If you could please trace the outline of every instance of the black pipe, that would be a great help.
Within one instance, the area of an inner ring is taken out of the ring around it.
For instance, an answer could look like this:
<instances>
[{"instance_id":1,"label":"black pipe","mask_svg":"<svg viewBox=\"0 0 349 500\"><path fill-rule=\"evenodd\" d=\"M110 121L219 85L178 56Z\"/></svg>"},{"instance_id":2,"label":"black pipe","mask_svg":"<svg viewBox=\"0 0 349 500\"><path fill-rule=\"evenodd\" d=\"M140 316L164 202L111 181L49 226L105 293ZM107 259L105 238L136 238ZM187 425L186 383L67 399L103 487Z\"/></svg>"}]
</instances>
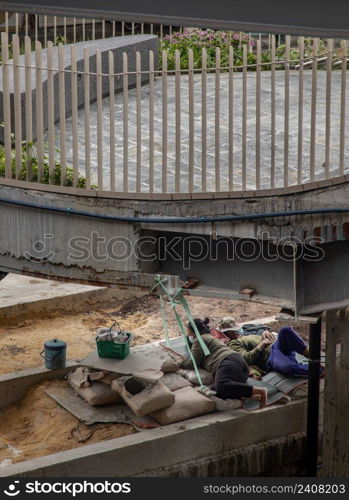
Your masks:
<instances>
[{"instance_id":1,"label":"black pipe","mask_svg":"<svg viewBox=\"0 0 349 500\"><path fill-rule=\"evenodd\" d=\"M309 331L309 361L308 384L307 428L306 447L306 477L317 477L318 459L319 418L320 377L321 336L321 318L314 324L310 324Z\"/></svg>"},{"instance_id":2,"label":"black pipe","mask_svg":"<svg viewBox=\"0 0 349 500\"><path fill-rule=\"evenodd\" d=\"M248 220L255 220L269 218L309 215L321 215L339 213L349 213L349 207L342 208L334 207L319 209L310 209L287 211L259 213L255 213L238 215L214 216L186 217L147 217L125 216L117 216L106 214L95 213L79 210L69 207L60 207L24 201L9 199L0 197L0 203L4 203L23 207L43 210L70 215L75 215L113 221L143 223L168 224L181 224L219 222L230 222Z\"/></svg>"}]
</instances>

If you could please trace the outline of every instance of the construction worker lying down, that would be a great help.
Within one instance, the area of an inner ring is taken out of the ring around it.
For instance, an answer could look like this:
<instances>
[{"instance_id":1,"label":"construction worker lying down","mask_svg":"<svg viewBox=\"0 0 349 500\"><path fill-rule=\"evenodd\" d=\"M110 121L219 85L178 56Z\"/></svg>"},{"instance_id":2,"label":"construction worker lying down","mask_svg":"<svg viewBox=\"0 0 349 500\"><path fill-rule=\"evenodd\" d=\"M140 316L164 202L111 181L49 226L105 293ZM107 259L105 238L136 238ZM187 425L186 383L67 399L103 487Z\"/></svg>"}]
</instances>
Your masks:
<instances>
[{"instance_id":1,"label":"construction worker lying down","mask_svg":"<svg viewBox=\"0 0 349 500\"><path fill-rule=\"evenodd\" d=\"M190 323L188 325L188 329L187 333L191 352L198 368L202 367L211 372L214 377L214 387L211 388L216 391L217 396L223 399L233 399L250 398L259 399L261 407L265 406L267 397L265 388L256 387L246 384L249 374L249 367L240 354L234 352L222 342L212 336L206 320L202 320L197 318L194 321L202 339L210 351L209 355L205 355ZM191 359L183 361L179 366L184 369L193 369L193 364Z\"/></svg>"},{"instance_id":2,"label":"construction worker lying down","mask_svg":"<svg viewBox=\"0 0 349 500\"><path fill-rule=\"evenodd\" d=\"M261 375L267 372L274 371L280 372L288 377L308 377L308 364L299 363L296 358L297 353L309 358L309 351L307 346L301 338L292 327L288 326L281 328L276 338L270 331L266 330L261 335L249 335L243 336L241 328L236 322L234 318L223 318L219 323L217 329L231 339L227 346L235 352L239 353L250 367L257 367L260 371ZM256 375L256 370L251 370L252 375Z\"/></svg>"}]
</instances>

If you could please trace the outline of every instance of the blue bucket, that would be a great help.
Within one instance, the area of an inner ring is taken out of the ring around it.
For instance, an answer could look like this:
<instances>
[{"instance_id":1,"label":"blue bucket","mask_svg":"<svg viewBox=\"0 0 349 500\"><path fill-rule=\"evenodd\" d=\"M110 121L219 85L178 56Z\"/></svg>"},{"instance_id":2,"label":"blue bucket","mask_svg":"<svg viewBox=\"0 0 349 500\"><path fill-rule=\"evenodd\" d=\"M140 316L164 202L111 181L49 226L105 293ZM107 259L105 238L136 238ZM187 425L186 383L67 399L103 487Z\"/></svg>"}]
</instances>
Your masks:
<instances>
[{"instance_id":1,"label":"blue bucket","mask_svg":"<svg viewBox=\"0 0 349 500\"><path fill-rule=\"evenodd\" d=\"M50 370L57 370L65 368L66 364L66 346L67 346L66 342L58 339L52 339L44 343L44 349L41 353L42 358L45 360L45 367Z\"/></svg>"}]
</instances>

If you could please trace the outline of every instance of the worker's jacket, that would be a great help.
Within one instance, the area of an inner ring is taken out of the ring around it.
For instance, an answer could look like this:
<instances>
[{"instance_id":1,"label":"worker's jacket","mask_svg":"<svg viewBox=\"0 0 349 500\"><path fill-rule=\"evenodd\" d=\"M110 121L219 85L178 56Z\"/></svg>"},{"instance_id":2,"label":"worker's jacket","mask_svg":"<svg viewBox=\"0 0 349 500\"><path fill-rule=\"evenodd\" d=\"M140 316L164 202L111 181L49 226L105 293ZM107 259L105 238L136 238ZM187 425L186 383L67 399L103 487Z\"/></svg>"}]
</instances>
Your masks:
<instances>
[{"instance_id":1,"label":"worker's jacket","mask_svg":"<svg viewBox=\"0 0 349 500\"><path fill-rule=\"evenodd\" d=\"M234 351L240 354L246 362L250 366L254 365L261 369L265 373L267 370L266 363L269 357L270 352L272 344L267 346L262 351L256 348L261 343L262 339L260 335L246 335L232 340L228 343L228 347Z\"/></svg>"},{"instance_id":2,"label":"worker's jacket","mask_svg":"<svg viewBox=\"0 0 349 500\"><path fill-rule=\"evenodd\" d=\"M208 348L210 352L210 354L206 356L203 351L201 345L196 337L192 346L191 352L194 358L198 368L204 368L209 371L213 374L215 373L220 362L232 354L231 349L225 345L219 340L215 338L209 334L204 334L200 336ZM191 359L183 361L180 365L180 367L186 369L193 369L193 364Z\"/></svg>"}]
</instances>

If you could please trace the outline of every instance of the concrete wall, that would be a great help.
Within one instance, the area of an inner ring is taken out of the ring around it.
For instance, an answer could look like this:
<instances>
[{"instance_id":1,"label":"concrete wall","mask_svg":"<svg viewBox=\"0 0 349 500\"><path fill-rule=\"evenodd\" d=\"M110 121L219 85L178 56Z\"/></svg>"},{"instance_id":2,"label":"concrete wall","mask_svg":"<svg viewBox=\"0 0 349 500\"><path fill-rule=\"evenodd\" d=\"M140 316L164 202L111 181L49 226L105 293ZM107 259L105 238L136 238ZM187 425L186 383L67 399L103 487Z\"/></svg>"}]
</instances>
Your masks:
<instances>
[{"instance_id":1,"label":"concrete wall","mask_svg":"<svg viewBox=\"0 0 349 500\"><path fill-rule=\"evenodd\" d=\"M301 461L304 447L304 432L306 417L306 402L302 400L282 406L274 406L258 412L245 412L241 410L211 414L175 424L140 433L86 446L1 468L0 475L5 476L34 477L117 477L152 476L161 477L172 476L251 475L267 473Z\"/></svg>"},{"instance_id":2,"label":"concrete wall","mask_svg":"<svg viewBox=\"0 0 349 500\"><path fill-rule=\"evenodd\" d=\"M102 66L102 72L105 74L109 73L108 58L108 52L112 51L114 55L114 73L123 73L123 51L129 56L129 71L135 72L136 58L136 51L141 53L142 72L149 69L149 50L154 51L155 68L157 68L158 54L158 37L154 35L136 35L103 39L95 41L81 42L75 44L77 55L77 69L79 73L77 79L77 95L79 108L84 107L84 78L82 74L84 70L84 48L88 48L90 54L89 61L91 74L96 72L96 50L101 50ZM70 115L72 110L71 77L71 61L70 57L71 45L64 45L64 67L67 72L65 76L65 106L66 116ZM48 125L48 100L47 69L47 49L43 49L42 53L43 65L42 77L43 81L43 102L44 110L43 115L44 131ZM25 138L26 108L25 89L25 69L20 68L20 85L21 93L23 138ZM33 140L36 140L36 90L35 69L31 69L32 86ZM54 120L59 121L59 71L54 71ZM11 129L14 133L14 97L13 90L14 86L12 69L9 74L10 82L11 108ZM96 76L90 75L90 102L96 102ZM104 97L109 94L109 77L102 77L102 92ZM123 86L123 78L114 77L115 91L120 92ZM53 67L58 69L58 47L53 47ZM129 75L129 87L134 87L136 80L136 75ZM0 72L0 101L2 102L3 91L2 74ZM149 79L147 74L142 74L142 83L146 83ZM0 106L0 122L4 121L3 114L3 107ZM3 128L0 128L0 143L3 143ZM31 65L35 67L35 52L33 52ZM24 66L24 56L20 56L20 64Z\"/></svg>"},{"instance_id":3,"label":"concrete wall","mask_svg":"<svg viewBox=\"0 0 349 500\"><path fill-rule=\"evenodd\" d=\"M298 302L299 312L308 313L348 305L349 293L345 270L349 268L349 213L309 215L298 217L283 216L252 221L186 224L158 224L111 221L4 204L1 209L3 216L0 221L0 271L10 271L94 283L103 283L149 289L153 283L155 273L178 274L182 277L198 274L202 285L238 293L244 287L255 289L258 296L276 299L281 306L292 307ZM320 187L299 193L289 193L250 197L205 200L194 198L185 201L180 195L173 195L171 200L141 199L143 194L127 195L123 198L111 198L109 193L92 190L88 191L63 188L44 186L39 190L20 188L12 186L13 181L3 180L0 186L0 203L2 198L34 203L38 205L64 208L68 207L90 213L110 216L151 217L198 217L283 212L321 208L347 208L349 184L345 182L327 187ZM155 237L155 246L162 234L178 236L181 240L197 235L208 239L213 230L221 237L261 240L264 236L277 242L283 239L295 238L303 245L308 237L321 237L325 255L316 261L300 259L294 274L292 259L279 259L271 262L263 257L246 261L225 262L219 257L216 263L209 256L186 269L182 260L162 259L155 251L155 258L150 261L141 258L137 244L141 236ZM80 242L77 248L70 245L77 237Z\"/></svg>"},{"instance_id":4,"label":"concrete wall","mask_svg":"<svg viewBox=\"0 0 349 500\"><path fill-rule=\"evenodd\" d=\"M46 380L50 380L62 378L75 366L79 366L74 362L68 362L66 368L59 370L55 370L49 371L44 368L44 366L20 371L7 374L0 375L0 410L19 401L24 395L27 389L36 384Z\"/></svg>"}]
</instances>

